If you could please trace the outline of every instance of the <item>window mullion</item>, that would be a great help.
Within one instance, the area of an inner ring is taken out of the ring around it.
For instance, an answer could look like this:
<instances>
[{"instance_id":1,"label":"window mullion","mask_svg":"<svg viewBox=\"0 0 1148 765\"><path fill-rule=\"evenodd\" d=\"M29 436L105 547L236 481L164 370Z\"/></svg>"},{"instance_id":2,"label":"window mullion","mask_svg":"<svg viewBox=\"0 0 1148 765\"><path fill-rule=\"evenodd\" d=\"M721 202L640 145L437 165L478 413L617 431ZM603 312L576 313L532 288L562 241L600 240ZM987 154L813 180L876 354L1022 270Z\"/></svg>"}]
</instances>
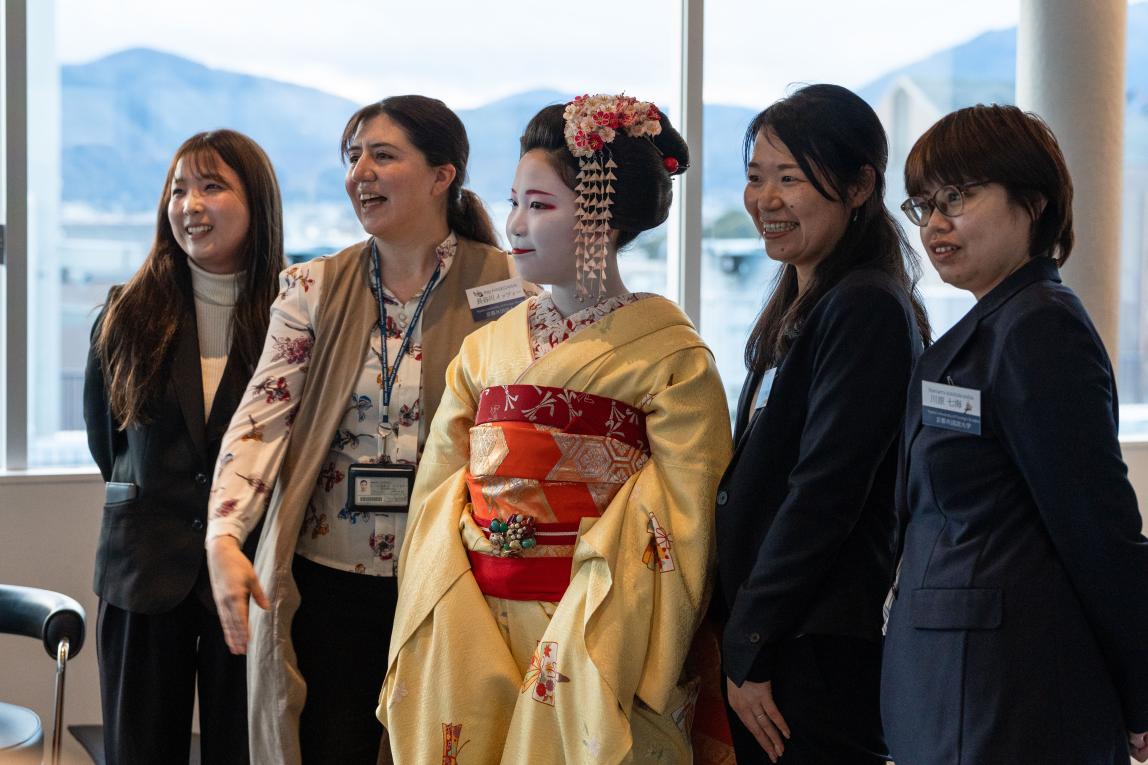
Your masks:
<instances>
[{"instance_id":1,"label":"window mullion","mask_svg":"<svg viewBox=\"0 0 1148 765\"><path fill-rule=\"evenodd\" d=\"M679 111L678 128L690 147L690 171L678 177L676 225L670 228L668 242L667 282L668 294L676 299L684 311L700 329L701 319L701 276L703 128L702 85L704 0L680 0L681 24L679 59Z\"/></svg>"},{"instance_id":2,"label":"window mullion","mask_svg":"<svg viewBox=\"0 0 1148 765\"><path fill-rule=\"evenodd\" d=\"M4 449L0 459L6 469L26 469L28 459L28 308L29 304L28 241L28 37L28 0L4 0L4 158L4 210L6 229L6 254L3 272L4 337L3 342L4 373L3 378L3 421Z\"/></svg>"}]
</instances>

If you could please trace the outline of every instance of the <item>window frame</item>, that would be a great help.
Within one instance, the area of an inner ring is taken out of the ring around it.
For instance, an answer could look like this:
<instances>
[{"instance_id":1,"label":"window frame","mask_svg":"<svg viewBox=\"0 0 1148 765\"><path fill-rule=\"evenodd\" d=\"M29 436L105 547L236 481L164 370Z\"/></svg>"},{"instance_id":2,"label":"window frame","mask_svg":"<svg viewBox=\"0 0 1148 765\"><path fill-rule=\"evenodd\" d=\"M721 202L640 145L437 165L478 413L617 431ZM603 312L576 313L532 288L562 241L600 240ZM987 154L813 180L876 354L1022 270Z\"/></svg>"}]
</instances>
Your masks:
<instances>
[{"instance_id":1,"label":"window frame","mask_svg":"<svg viewBox=\"0 0 1148 765\"><path fill-rule=\"evenodd\" d=\"M28 0L3 0L4 47L3 98L4 149L3 186L5 238L5 254L0 292L0 302L3 306L3 337L0 341L5 367L2 384L0 423L3 433L3 452L0 462L6 470L28 470L28 396L29 392L28 337L29 296L28 249L29 218L28 195Z\"/></svg>"},{"instance_id":2,"label":"window frame","mask_svg":"<svg viewBox=\"0 0 1148 765\"><path fill-rule=\"evenodd\" d=\"M28 111L29 47L28 42L29 0L0 0L0 68L0 108L4 112L0 124L0 209L3 215L4 258L0 260L0 353L5 368L0 378L0 477L10 474L59 474L63 472L93 473L91 465L71 471L29 465L29 396L31 389L29 353L30 285L28 255L29 233L29 136ZM680 131L694 149L691 171L678 178L674 214L667 235L667 293L701 329L703 81L705 0L677 0L679 24L677 70L679 85L678 119ZM1039 3L1022 1L1017 33L1041 22Z\"/></svg>"}]
</instances>

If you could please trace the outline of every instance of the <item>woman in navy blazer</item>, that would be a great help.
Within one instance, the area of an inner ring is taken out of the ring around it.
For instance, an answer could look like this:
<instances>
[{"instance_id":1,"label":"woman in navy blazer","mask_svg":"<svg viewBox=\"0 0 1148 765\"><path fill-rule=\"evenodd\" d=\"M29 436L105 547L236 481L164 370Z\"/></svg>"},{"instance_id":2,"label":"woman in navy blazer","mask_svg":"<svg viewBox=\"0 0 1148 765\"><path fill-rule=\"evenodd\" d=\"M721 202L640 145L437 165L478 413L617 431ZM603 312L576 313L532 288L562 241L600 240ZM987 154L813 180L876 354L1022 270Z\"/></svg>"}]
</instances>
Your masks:
<instances>
[{"instance_id":1,"label":"woman in navy blazer","mask_svg":"<svg viewBox=\"0 0 1148 765\"><path fill-rule=\"evenodd\" d=\"M739 762L882 764L885 752L878 709L881 639L881 606L892 578L896 447L911 369L929 329L914 293L915 255L883 203L887 140L877 116L861 98L839 86L813 84L772 105L755 118L746 132L746 208L765 240L766 254L783 265L779 280L748 341L746 359L749 372L738 407L735 455L720 485L717 500L719 587L714 603L724 613L723 658L731 728Z\"/></svg>"},{"instance_id":2,"label":"woman in navy blazer","mask_svg":"<svg viewBox=\"0 0 1148 765\"><path fill-rule=\"evenodd\" d=\"M944 282L972 292L978 303L923 355L912 379L902 445L898 508L903 552L885 646L881 712L894 759L909 765L1022 762L1121 765L1148 758L1144 731L1148 730L1148 546L1117 438L1117 396L1110 360L1084 308L1057 272L1072 250L1072 184L1056 139L1040 118L1010 106L976 106L945 116L916 142L906 165L906 215L921 228L921 240Z\"/></svg>"}]
</instances>

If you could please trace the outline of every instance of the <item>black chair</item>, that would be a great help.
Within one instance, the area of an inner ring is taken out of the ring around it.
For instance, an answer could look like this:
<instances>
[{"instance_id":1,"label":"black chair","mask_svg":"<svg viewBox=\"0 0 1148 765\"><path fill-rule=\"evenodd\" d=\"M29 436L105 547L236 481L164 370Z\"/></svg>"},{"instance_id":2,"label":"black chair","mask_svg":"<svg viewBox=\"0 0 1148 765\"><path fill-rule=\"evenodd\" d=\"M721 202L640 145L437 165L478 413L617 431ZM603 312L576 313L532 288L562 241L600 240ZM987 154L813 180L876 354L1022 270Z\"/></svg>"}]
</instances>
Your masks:
<instances>
[{"instance_id":1,"label":"black chair","mask_svg":"<svg viewBox=\"0 0 1148 765\"><path fill-rule=\"evenodd\" d=\"M0 585L0 634L19 634L41 640L48 654L56 660L55 702L51 744L51 764L58 765L60 755L66 667L67 661L79 653L85 638L85 611L75 599L55 592L27 587ZM0 763L41 763L43 749L43 734L39 718L31 709L0 702Z\"/></svg>"}]
</instances>

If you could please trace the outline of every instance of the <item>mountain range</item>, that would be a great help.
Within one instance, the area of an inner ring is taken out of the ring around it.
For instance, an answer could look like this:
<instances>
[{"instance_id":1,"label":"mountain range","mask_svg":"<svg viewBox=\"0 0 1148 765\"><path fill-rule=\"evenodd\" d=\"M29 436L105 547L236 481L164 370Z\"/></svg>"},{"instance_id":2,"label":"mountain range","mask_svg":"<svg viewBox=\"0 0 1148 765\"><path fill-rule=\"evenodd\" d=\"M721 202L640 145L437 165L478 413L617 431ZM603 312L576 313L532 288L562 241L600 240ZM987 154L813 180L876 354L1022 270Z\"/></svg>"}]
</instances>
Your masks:
<instances>
[{"instance_id":1,"label":"mountain range","mask_svg":"<svg viewBox=\"0 0 1148 765\"><path fill-rule=\"evenodd\" d=\"M228 126L248 134L265 148L275 164L286 204L344 200L338 141L346 120L360 104L311 88L250 75L210 68L194 61L152 49L138 48L120 51L88 63L61 66L63 199L103 211L134 212L153 211L171 154L194 131ZM894 83L907 76L943 111L974 102L1010 102L1014 98L1016 30L1012 28L984 33L964 43L889 72L857 90L875 105ZM489 201L506 197L517 160L517 138L529 118L542 106L566 100L571 94L536 89L458 112L466 125L472 146L469 186ZM740 199L743 180L740 148L744 130L755 110L722 104L704 104L704 186L706 198ZM1126 154L1139 163L1148 163L1148 3L1129 7L1126 100L1128 124Z\"/></svg>"}]
</instances>

